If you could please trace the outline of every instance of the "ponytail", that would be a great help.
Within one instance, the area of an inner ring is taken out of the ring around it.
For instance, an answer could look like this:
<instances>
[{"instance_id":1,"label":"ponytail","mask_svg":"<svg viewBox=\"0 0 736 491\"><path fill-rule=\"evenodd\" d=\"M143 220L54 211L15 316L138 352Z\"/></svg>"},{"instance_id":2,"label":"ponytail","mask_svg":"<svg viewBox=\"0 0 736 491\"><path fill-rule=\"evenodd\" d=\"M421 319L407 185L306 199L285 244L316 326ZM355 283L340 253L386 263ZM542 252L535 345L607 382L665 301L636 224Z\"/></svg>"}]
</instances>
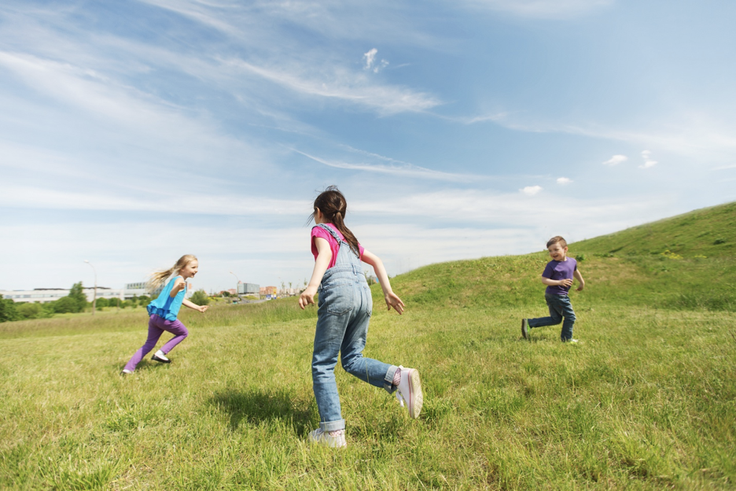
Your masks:
<instances>
[{"instance_id":1,"label":"ponytail","mask_svg":"<svg viewBox=\"0 0 736 491\"><path fill-rule=\"evenodd\" d=\"M164 283L175 273L177 273L188 264L192 261L197 260L196 256L190 254L186 254L179 258L175 264L170 268L166 270L160 270L151 274L146 286L148 291L153 294L161 289Z\"/></svg>"},{"instance_id":2,"label":"ponytail","mask_svg":"<svg viewBox=\"0 0 736 491\"><path fill-rule=\"evenodd\" d=\"M355 254L359 256L359 243L356 237L344 223L344 219L347 209L346 199L336 186L330 186L316 198L314 204L315 212L318 208L330 223L334 224L343 237Z\"/></svg>"}]
</instances>

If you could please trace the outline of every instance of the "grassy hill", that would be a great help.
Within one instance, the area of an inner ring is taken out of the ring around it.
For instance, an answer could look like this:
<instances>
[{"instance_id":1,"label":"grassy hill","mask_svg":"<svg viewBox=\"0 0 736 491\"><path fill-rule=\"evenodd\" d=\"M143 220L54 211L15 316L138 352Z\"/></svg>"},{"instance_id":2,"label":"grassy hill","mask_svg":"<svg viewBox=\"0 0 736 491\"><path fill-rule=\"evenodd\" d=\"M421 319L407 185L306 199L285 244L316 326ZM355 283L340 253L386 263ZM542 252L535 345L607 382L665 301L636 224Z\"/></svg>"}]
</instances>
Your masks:
<instances>
[{"instance_id":1,"label":"grassy hill","mask_svg":"<svg viewBox=\"0 0 736 491\"><path fill-rule=\"evenodd\" d=\"M581 307L614 300L622 305L643 306L672 309L707 309L717 311L736 312L736 202L725 205L704 209L569 245L569 254L579 260L579 267L589 287L575 298ZM549 258L546 251L522 256L503 256L430 265L399 276L395 281L397 291L401 291L412 302L425 306L490 308L501 304L518 305L537 305L543 301L543 289L539 277Z\"/></svg>"},{"instance_id":2,"label":"grassy hill","mask_svg":"<svg viewBox=\"0 0 736 491\"><path fill-rule=\"evenodd\" d=\"M145 339L146 316L143 309L0 324L0 489L307 489L469 489L736 489L736 314L733 309L733 203L570 245L588 284L585 291L571 293L578 318L574 332L580 344L560 344L558 326L533 330L530 342L519 337L519 318L546 314L540 274L548 256L544 252L431 265L391 280L408 307L403 316L385 312L378 286L374 286L375 305L365 356L420 369L426 402L420 418L412 421L389 394L336 370L348 440L347 450L310 447L305 437L319 422L311 385L310 364L316 309L299 310L295 298L254 305L214 307L204 315L187 310L179 317L190 329L190 337L170 354L170 366L144 360L132 376L121 378L118 371Z\"/></svg>"}]
</instances>

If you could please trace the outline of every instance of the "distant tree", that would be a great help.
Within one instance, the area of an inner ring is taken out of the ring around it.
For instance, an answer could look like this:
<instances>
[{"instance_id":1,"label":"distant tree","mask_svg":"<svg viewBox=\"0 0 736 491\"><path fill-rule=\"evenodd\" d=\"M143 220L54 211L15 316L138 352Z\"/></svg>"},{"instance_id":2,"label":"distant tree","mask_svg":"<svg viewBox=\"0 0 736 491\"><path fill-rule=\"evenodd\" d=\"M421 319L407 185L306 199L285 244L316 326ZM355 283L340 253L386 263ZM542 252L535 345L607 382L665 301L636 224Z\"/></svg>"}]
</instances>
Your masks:
<instances>
[{"instance_id":1,"label":"distant tree","mask_svg":"<svg viewBox=\"0 0 736 491\"><path fill-rule=\"evenodd\" d=\"M22 303L17 305L17 311L19 315L20 319L34 319L42 317L44 310L40 304L36 303Z\"/></svg>"},{"instance_id":2,"label":"distant tree","mask_svg":"<svg viewBox=\"0 0 736 491\"><path fill-rule=\"evenodd\" d=\"M146 295L141 295L143 296L138 297L138 301L139 305L146 307L151 301L151 297Z\"/></svg>"},{"instance_id":3,"label":"distant tree","mask_svg":"<svg viewBox=\"0 0 736 491\"><path fill-rule=\"evenodd\" d=\"M113 299L99 298L97 298L96 303L96 308L100 309L110 306L109 301Z\"/></svg>"},{"instance_id":4,"label":"distant tree","mask_svg":"<svg viewBox=\"0 0 736 491\"><path fill-rule=\"evenodd\" d=\"M69 296L65 296L53 302L54 306L53 305L55 313L74 313L80 311L79 307L79 303L73 298Z\"/></svg>"},{"instance_id":5,"label":"distant tree","mask_svg":"<svg viewBox=\"0 0 736 491\"><path fill-rule=\"evenodd\" d=\"M195 291L193 295L191 296L190 301L197 305L208 305L210 301L209 297L205 291L200 289L200 290Z\"/></svg>"},{"instance_id":6,"label":"distant tree","mask_svg":"<svg viewBox=\"0 0 736 491\"><path fill-rule=\"evenodd\" d=\"M230 292L226 291L222 291L222 293L221 291L222 297L229 297L231 296Z\"/></svg>"},{"instance_id":7,"label":"distant tree","mask_svg":"<svg viewBox=\"0 0 736 491\"><path fill-rule=\"evenodd\" d=\"M70 312L82 312L86 308L88 304L86 296L83 291L82 283L81 281L74 284L70 290L69 294L64 298L70 298L76 305L75 309Z\"/></svg>"},{"instance_id":8,"label":"distant tree","mask_svg":"<svg viewBox=\"0 0 736 491\"><path fill-rule=\"evenodd\" d=\"M19 315L16 309L16 305L12 299L4 299L2 295L0 295L0 322L14 321L19 319Z\"/></svg>"}]
</instances>

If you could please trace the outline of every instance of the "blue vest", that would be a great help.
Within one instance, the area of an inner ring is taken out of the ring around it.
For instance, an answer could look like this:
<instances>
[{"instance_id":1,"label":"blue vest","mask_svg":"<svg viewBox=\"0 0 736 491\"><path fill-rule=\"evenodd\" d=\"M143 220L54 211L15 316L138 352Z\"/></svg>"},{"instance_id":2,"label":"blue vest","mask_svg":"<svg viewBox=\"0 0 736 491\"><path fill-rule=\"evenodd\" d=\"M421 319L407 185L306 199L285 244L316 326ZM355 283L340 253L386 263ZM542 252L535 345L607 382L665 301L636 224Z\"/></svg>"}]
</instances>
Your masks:
<instances>
[{"instance_id":1,"label":"blue vest","mask_svg":"<svg viewBox=\"0 0 736 491\"><path fill-rule=\"evenodd\" d=\"M182 276L176 276L169 281L156 299L150 302L147 308L149 315L155 314L164 319L170 321L176 320L187 290L185 281L185 288L177 293L175 297L170 297L170 293L177 279Z\"/></svg>"}]
</instances>

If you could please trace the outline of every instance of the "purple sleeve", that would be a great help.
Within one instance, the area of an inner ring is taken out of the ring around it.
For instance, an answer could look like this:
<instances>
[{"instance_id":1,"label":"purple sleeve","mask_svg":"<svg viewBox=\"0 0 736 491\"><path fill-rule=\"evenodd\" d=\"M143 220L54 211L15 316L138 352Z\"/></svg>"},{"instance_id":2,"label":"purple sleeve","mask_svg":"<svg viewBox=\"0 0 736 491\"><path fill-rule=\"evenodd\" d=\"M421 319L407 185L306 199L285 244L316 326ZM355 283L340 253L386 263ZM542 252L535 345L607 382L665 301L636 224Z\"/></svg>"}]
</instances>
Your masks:
<instances>
[{"instance_id":1,"label":"purple sleeve","mask_svg":"<svg viewBox=\"0 0 736 491\"><path fill-rule=\"evenodd\" d=\"M548 262L542 274L543 277L552 279L554 272L554 268L553 261L549 261L551 262Z\"/></svg>"}]
</instances>

